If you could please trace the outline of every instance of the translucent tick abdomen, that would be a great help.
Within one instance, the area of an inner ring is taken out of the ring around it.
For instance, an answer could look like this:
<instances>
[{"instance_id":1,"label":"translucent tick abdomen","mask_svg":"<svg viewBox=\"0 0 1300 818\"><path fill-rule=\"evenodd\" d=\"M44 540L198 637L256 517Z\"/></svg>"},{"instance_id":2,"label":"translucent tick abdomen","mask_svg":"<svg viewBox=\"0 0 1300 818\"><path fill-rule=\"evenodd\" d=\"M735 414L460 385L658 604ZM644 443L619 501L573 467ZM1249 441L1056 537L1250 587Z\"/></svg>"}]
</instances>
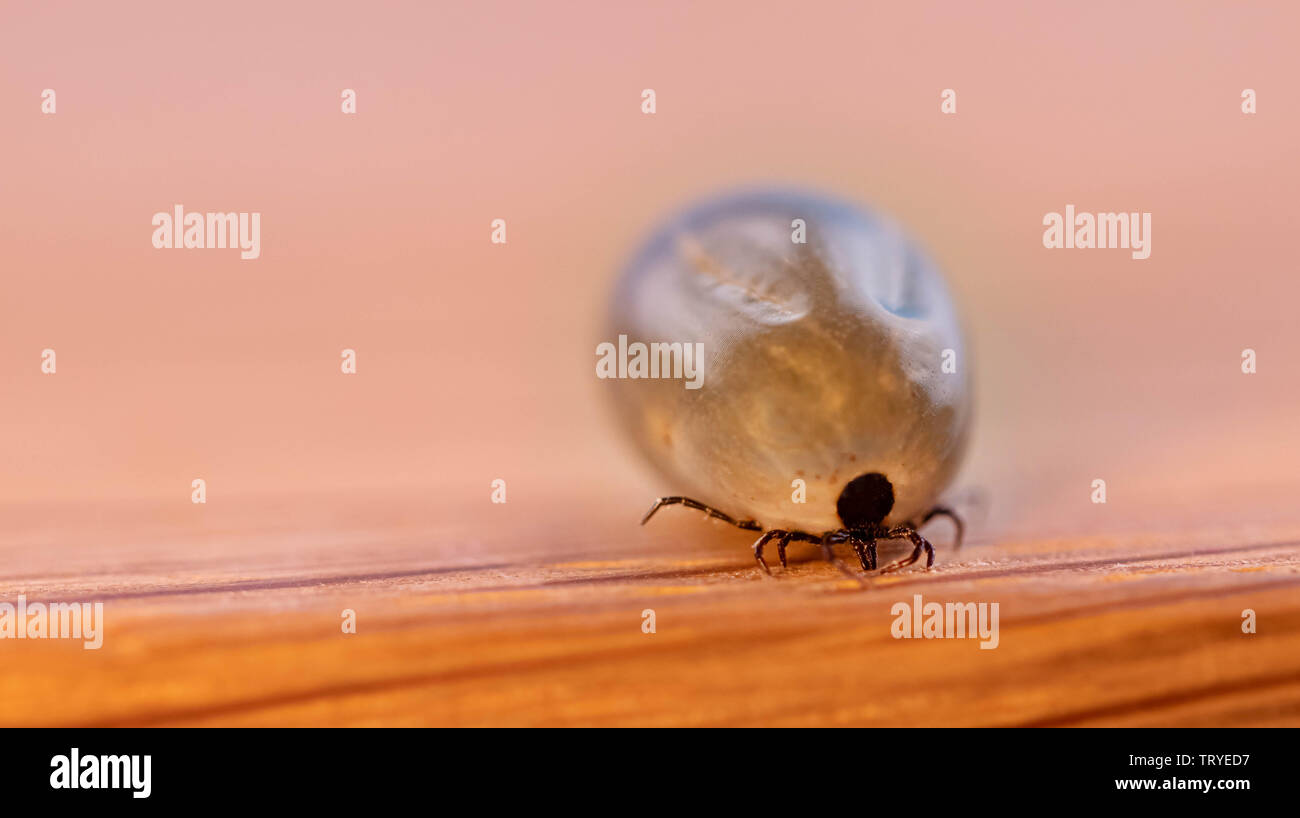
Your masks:
<instances>
[{"instance_id":1,"label":"translucent tick abdomen","mask_svg":"<svg viewBox=\"0 0 1300 818\"><path fill-rule=\"evenodd\" d=\"M844 486L858 474L880 471L893 483L896 503L886 523L910 521L929 508L952 478L964 449L971 417L970 368L953 304L939 273L897 228L869 212L827 198L783 192L758 192L727 197L699 205L659 228L635 257L616 286L609 326L611 336L626 335L628 343L703 343L702 381L699 389L687 389L683 378L621 378L603 385L612 391L618 417L636 444L663 475L662 493L689 495L741 518L753 518L766 528L792 528L816 532L839 528L835 502ZM797 480L804 481L806 501L800 504Z\"/></svg>"}]
</instances>

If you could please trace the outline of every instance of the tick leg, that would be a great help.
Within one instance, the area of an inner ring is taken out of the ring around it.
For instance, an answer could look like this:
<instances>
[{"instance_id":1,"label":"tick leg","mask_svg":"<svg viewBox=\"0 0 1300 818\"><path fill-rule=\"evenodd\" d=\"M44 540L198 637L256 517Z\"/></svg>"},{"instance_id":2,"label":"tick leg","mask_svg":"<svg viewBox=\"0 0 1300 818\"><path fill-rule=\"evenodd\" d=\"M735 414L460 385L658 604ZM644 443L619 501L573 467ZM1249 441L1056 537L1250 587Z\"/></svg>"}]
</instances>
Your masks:
<instances>
[{"instance_id":1,"label":"tick leg","mask_svg":"<svg viewBox=\"0 0 1300 818\"><path fill-rule=\"evenodd\" d=\"M866 570L875 570L878 565L877 541L873 538L865 541L864 545L867 556L867 566Z\"/></svg>"},{"instance_id":2,"label":"tick leg","mask_svg":"<svg viewBox=\"0 0 1300 818\"><path fill-rule=\"evenodd\" d=\"M723 512L690 498L679 496L659 497L642 519L641 524L643 525L650 520L660 507L669 505L680 504L690 508L705 512L709 517L722 520L743 530L762 531L762 527L757 522L750 520L738 520Z\"/></svg>"},{"instance_id":3,"label":"tick leg","mask_svg":"<svg viewBox=\"0 0 1300 818\"><path fill-rule=\"evenodd\" d=\"M777 543L778 554L781 565L784 570L788 568L786 552L786 548L793 535L789 532L784 532Z\"/></svg>"},{"instance_id":4,"label":"tick leg","mask_svg":"<svg viewBox=\"0 0 1300 818\"><path fill-rule=\"evenodd\" d=\"M793 541L806 542L812 543L818 545L822 545L822 537L810 534L800 531L786 531L778 542L778 551L781 557L783 567L787 567L785 559L785 549L789 542Z\"/></svg>"},{"instance_id":5,"label":"tick leg","mask_svg":"<svg viewBox=\"0 0 1300 818\"><path fill-rule=\"evenodd\" d=\"M852 573L848 567L834 555L831 547L832 543L843 542L849 538L843 531L838 532L828 532L821 537L820 544L824 558L830 562L846 576L860 583L862 582L860 577Z\"/></svg>"},{"instance_id":6,"label":"tick leg","mask_svg":"<svg viewBox=\"0 0 1300 818\"><path fill-rule=\"evenodd\" d=\"M866 543L856 538L852 538L851 541L855 552L859 559L861 567L864 572L871 571L874 567L870 562L866 549Z\"/></svg>"},{"instance_id":7,"label":"tick leg","mask_svg":"<svg viewBox=\"0 0 1300 818\"><path fill-rule=\"evenodd\" d=\"M936 506L925 514L917 528L919 528L923 526L936 516L943 516L952 520L956 527L956 539L953 547L955 550L960 548L964 537L964 524L960 517L951 509L943 506Z\"/></svg>"},{"instance_id":8,"label":"tick leg","mask_svg":"<svg viewBox=\"0 0 1300 818\"><path fill-rule=\"evenodd\" d=\"M781 530L774 529L766 532L756 541L753 547L755 558L766 574L771 575L771 570L763 558L763 549L769 541L779 538L778 548L783 568L786 564L784 551L785 543L789 537L789 532Z\"/></svg>"},{"instance_id":9,"label":"tick leg","mask_svg":"<svg viewBox=\"0 0 1300 818\"><path fill-rule=\"evenodd\" d=\"M914 545L914 550L910 556L897 561L881 569L881 573L888 573L913 564L918 561L923 552L927 557L926 568L932 567L934 560L934 547L910 525L900 525L888 531L883 539L907 539Z\"/></svg>"}]
</instances>

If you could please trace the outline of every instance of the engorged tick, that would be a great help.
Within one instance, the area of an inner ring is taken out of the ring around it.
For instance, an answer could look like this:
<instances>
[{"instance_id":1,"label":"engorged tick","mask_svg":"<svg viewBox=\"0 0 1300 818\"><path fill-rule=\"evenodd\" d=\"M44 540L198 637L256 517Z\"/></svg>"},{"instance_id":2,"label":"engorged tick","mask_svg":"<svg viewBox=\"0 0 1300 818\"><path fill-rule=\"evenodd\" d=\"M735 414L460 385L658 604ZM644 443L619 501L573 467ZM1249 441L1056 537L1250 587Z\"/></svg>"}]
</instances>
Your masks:
<instances>
[{"instance_id":1,"label":"engorged tick","mask_svg":"<svg viewBox=\"0 0 1300 818\"><path fill-rule=\"evenodd\" d=\"M970 369L955 308L938 270L895 225L870 212L827 197L778 191L728 196L691 208L656 231L628 267L615 290L609 328L611 335L642 343L681 341L702 344L699 389L685 389L679 379L615 379L609 387L619 418L631 439L679 495L659 498L641 522L647 522L663 505L682 504L746 530L762 532L753 549L765 572L764 547L775 542L783 567L789 542L812 542L843 571L831 548L842 543L853 548L864 571L877 568L877 543L904 539L912 544L912 554L885 567L886 572L935 557L932 545L916 530L937 515L954 520L960 545L963 524L951 510L935 504L959 466L972 420Z\"/></svg>"}]
</instances>

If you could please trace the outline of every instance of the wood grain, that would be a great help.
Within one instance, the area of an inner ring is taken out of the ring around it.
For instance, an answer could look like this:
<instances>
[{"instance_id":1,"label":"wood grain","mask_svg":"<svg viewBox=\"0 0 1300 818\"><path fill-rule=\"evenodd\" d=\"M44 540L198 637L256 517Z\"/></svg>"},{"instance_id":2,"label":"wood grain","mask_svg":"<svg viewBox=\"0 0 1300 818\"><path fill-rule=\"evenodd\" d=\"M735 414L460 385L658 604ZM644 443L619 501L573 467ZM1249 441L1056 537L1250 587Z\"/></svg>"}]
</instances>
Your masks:
<instances>
[{"instance_id":1,"label":"wood grain","mask_svg":"<svg viewBox=\"0 0 1300 818\"><path fill-rule=\"evenodd\" d=\"M77 642L4 640L0 682L0 724L27 725L1300 725L1300 535L1284 529L1273 537L1209 533L1018 540L977 538L956 554L944 546L948 531L934 530L940 558L934 569L870 578L865 587L797 548L789 571L763 578L752 563L748 536L682 513L650 533L612 512L598 516L580 539L564 538L557 524L527 537L513 523L487 539L460 531L338 526L314 531L285 523L263 536L158 531L147 537L117 519L87 518L88 530L122 533L106 547L58 548L10 550L4 599L105 601L105 647L87 652ZM981 651L974 640L893 639L891 606L918 593L927 601L999 602L1000 644ZM358 634L342 634L340 611L357 611ZM1257 611L1258 633L1242 633L1242 611ZM655 610L656 633L642 633L642 611ZM14 542L36 542L30 531Z\"/></svg>"}]
</instances>

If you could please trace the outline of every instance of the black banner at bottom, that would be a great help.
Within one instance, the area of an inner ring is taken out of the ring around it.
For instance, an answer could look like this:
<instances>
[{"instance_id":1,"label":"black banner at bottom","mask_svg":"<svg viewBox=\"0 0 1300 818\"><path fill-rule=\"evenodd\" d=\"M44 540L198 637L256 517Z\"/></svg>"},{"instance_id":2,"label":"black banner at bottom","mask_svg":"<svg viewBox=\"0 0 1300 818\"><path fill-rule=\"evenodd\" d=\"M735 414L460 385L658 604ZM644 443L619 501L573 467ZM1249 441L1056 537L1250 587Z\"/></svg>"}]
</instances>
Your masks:
<instances>
[{"instance_id":1,"label":"black banner at bottom","mask_svg":"<svg viewBox=\"0 0 1300 818\"><path fill-rule=\"evenodd\" d=\"M71 807L176 805L239 806L262 804L335 807L405 801L439 809L472 796L494 809L512 801L527 809L558 808L624 809L630 796L639 809L681 809L703 798L772 806L771 798L799 794L821 798L893 790L932 805L950 800L963 806L1042 807L1049 804L1103 803L1184 808L1195 803L1218 809L1239 807L1260 796L1282 804L1294 788L1295 755L1288 730L857 730L635 731L323 729L215 729L87 730L9 730L0 757L0 784L7 802Z\"/></svg>"}]
</instances>

